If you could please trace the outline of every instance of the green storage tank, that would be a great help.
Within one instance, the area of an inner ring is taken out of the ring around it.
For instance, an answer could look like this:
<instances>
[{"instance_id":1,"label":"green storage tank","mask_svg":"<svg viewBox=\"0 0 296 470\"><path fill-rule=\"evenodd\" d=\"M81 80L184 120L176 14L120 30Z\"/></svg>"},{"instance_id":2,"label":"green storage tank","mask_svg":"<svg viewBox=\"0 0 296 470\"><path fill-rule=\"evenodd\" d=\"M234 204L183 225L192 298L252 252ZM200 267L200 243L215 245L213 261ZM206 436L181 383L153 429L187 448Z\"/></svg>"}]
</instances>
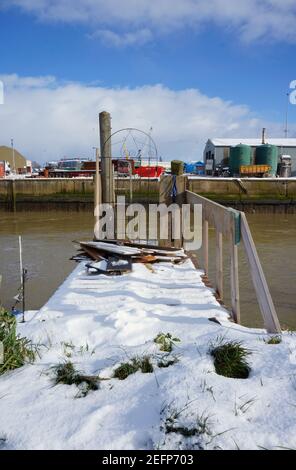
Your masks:
<instances>
[{"instance_id":1,"label":"green storage tank","mask_svg":"<svg viewBox=\"0 0 296 470\"><path fill-rule=\"evenodd\" d=\"M268 144L264 144L256 148L256 164L259 165L268 165L272 168L271 169L269 173L271 176L275 176L277 174L278 160L278 147L273 145Z\"/></svg>"},{"instance_id":2,"label":"green storage tank","mask_svg":"<svg viewBox=\"0 0 296 470\"><path fill-rule=\"evenodd\" d=\"M252 154L252 150L250 146L244 144L240 144L238 145L230 148L230 158L229 162L230 172L232 176L239 175L240 173L240 166L243 165L249 165L251 164Z\"/></svg>"}]
</instances>

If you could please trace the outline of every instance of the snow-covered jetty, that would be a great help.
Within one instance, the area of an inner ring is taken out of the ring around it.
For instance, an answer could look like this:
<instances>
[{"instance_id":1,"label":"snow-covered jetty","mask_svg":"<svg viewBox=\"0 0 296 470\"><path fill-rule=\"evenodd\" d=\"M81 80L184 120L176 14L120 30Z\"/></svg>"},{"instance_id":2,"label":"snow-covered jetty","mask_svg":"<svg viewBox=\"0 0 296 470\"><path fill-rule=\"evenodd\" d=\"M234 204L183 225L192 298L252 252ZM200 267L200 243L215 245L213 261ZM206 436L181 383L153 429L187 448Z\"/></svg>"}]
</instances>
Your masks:
<instances>
[{"instance_id":1,"label":"snow-covered jetty","mask_svg":"<svg viewBox=\"0 0 296 470\"><path fill-rule=\"evenodd\" d=\"M268 344L266 330L244 328L230 321L228 312L216 301L213 290L204 285L201 277L203 272L196 270L189 259L182 264L160 263L149 269L144 264L135 264L132 272L118 277L88 276L83 262L78 264L74 271L40 311L28 314L26 324L19 324L19 333L42 345L40 358L32 364L0 377L0 436L5 436L5 448L12 449L184 449L188 448L221 449L296 448L296 395L295 389L296 339L294 334L284 333L280 344ZM222 338L226 341L239 341L249 352L250 376L246 379L227 378L216 373L212 356L208 350ZM102 379L99 389L77 399L77 385L53 385L51 367L63 361L71 361L77 369L87 374L98 374ZM114 371L118 365L144 355L149 356L153 365L153 373L135 372L122 381L114 377ZM154 339L161 332L181 341L173 341L172 352L163 353ZM197 430L186 437L170 429ZM165 358L172 362L167 368L159 365Z\"/></svg>"}]
</instances>

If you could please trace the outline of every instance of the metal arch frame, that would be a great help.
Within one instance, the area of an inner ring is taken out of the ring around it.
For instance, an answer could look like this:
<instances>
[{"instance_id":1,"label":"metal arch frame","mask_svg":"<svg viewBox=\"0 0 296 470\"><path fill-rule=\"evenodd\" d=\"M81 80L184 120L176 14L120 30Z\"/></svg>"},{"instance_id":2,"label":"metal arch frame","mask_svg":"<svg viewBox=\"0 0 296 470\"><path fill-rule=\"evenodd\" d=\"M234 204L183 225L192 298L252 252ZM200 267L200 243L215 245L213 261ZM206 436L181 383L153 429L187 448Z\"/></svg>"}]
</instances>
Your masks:
<instances>
[{"instance_id":1,"label":"metal arch frame","mask_svg":"<svg viewBox=\"0 0 296 470\"><path fill-rule=\"evenodd\" d=\"M155 150L156 160L158 165L158 150L155 142L151 135L146 132L136 128L123 128L111 134L105 142L104 141L103 148L105 147L105 146L112 138L113 137L123 131L135 131L139 132L143 134L150 139L153 144Z\"/></svg>"}]
</instances>

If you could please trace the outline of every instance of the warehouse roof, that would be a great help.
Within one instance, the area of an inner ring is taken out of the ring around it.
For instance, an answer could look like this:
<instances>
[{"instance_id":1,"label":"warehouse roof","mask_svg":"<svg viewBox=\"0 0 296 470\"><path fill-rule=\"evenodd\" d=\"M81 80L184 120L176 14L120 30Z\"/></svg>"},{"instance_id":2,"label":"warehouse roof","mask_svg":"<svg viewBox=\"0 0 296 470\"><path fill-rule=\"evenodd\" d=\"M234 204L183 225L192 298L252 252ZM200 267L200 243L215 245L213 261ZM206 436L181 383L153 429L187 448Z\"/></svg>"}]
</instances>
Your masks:
<instances>
[{"instance_id":1,"label":"warehouse roof","mask_svg":"<svg viewBox=\"0 0 296 470\"><path fill-rule=\"evenodd\" d=\"M262 139L258 138L253 138L255 139L249 138L236 139L226 138L216 138L212 139L208 139L217 147L228 147L235 146L239 144L244 144L255 147L262 144ZM265 140L267 144L275 145L279 147L296 147L296 138L266 138Z\"/></svg>"}]
</instances>

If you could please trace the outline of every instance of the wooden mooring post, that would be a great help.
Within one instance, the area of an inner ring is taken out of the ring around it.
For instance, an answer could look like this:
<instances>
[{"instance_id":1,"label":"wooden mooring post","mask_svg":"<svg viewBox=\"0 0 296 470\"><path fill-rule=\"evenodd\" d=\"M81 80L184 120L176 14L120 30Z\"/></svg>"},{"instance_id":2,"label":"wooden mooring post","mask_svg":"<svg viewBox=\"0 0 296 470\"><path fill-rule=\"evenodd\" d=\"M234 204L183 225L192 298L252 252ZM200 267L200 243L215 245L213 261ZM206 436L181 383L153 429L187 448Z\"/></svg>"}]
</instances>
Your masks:
<instances>
[{"instance_id":1,"label":"wooden mooring post","mask_svg":"<svg viewBox=\"0 0 296 470\"><path fill-rule=\"evenodd\" d=\"M115 203L113 171L111 149L111 116L108 112L102 111L99 116L100 134L101 163L101 174L102 196L102 203L108 203L113 205Z\"/></svg>"}]
</instances>

